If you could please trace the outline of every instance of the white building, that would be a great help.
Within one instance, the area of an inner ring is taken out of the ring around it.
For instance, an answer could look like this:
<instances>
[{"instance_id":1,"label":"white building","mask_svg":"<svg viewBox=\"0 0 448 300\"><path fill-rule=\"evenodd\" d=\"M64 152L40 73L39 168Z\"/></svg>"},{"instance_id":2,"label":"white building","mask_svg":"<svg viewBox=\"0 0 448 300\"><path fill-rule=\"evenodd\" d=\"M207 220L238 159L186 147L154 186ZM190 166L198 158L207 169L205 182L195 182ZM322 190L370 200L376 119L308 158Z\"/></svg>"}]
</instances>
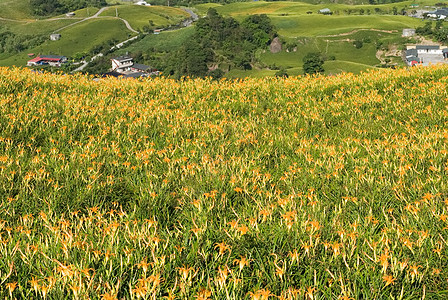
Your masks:
<instances>
[{"instance_id":1,"label":"white building","mask_svg":"<svg viewBox=\"0 0 448 300\"><path fill-rule=\"evenodd\" d=\"M119 73L123 73L131 70L131 68L133 65L133 58L127 55L122 56L116 57L111 59L112 67L112 71L118 72Z\"/></svg>"},{"instance_id":2,"label":"white building","mask_svg":"<svg viewBox=\"0 0 448 300\"><path fill-rule=\"evenodd\" d=\"M406 55L406 60L407 64L411 66L416 64L420 64L426 66L430 64L446 63L445 59L448 57L448 49L446 46L432 45L413 45L407 46Z\"/></svg>"},{"instance_id":3,"label":"white building","mask_svg":"<svg viewBox=\"0 0 448 300\"><path fill-rule=\"evenodd\" d=\"M410 37L415 35L416 34L416 30L411 28L405 28L407 29L403 29L402 33L402 37Z\"/></svg>"},{"instance_id":4,"label":"white building","mask_svg":"<svg viewBox=\"0 0 448 300\"><path fill-rule=\"evenodd\" d=\"M61 34L55 33L54 33L50 35L50 40L55 41L59 40L61 38Z\"/></svg>"},{"instance_id":5,"label":"white building","mask_svg":"<svg viewBox=\"0 0 448 300\"><path fill-rule=\"evenodd\" d=\"M151 4L148 4L146 1L142 0L135 3L137 5L147 6L151 6Z\"/></svg>"}]
</instances>

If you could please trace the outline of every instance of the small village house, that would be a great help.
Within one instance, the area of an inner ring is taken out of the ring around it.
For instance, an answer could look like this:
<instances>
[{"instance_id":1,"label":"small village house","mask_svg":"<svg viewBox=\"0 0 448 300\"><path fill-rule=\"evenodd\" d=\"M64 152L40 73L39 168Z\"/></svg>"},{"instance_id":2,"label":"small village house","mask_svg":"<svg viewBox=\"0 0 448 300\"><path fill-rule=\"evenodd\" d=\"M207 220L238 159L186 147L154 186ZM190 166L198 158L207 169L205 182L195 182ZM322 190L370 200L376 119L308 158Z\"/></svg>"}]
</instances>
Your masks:
<instances>
[{"instance_id":1,"label":"small village house","mask_svg":"<svg viewBox=\"0 0 448 300\"><path fill-rule=\"evenodd\" d=\"M408 37L415 36L416 32L416 30L412 28L406 28L404 29L403 29L402 33L402 37Z\"/></svg>"},{"instance_id":2,"label":"small village house","mask_svg":"<svg viewBox=\"0 0 448 300\"><path fill-rule=\"evenodd\" d=\"M448 8L443 8L433 11L429 12L425 15L429 18L442 20L447 18L448 14Z\"/></svg>"},{"instance_id":3,"label":"small village house","mask_svg":"<svg viewBox=\"0 0 448 300\"><path fill-rule=\"evenodd\" d=\"M53 55L40 55L35 58L32 59L27 62L27 66L37 66L48 65L53 66L60 67L62 64L67 62L67 57L63 56Z\"/></svg>"},{"instance_id":4,"label":"small village house","mask_svg":"<svg viewBox=\"0 0 448 300\"><path fill-rule=\"evenodd\" d=\"M406 59L406 63L411 66L418 64L426 65L431 64L442 63L446 63L445 60L448 56L448 49L446 46L432 45L408 45L405 53Z\"/></svg>"},{"instance_id":5,"label":"small village house","mask_svg":"<svg viewBox=\"0 0 448 300\"><path fill-rule=\"evenodd\" d=\"M125 55L117 57L111 59L112 68L110 72L104 75L116 77L133 78L147 77L151 75L157 75L158 71L149 66L141 64L134 63L132 57L128 55Z\"/></svg>"},{"instance_id":6,"label":"small village house","mask_svg":"<svg viewBox=\"0 0 448 300\"><path fill-rule=\"evenodd\" d=\"M325 9L320 9L318 12L319 14L330 15L332 14L332 11L328 8L323 8Z\"/></svg>"},{"instance_id":7,"label":"small village house","mask_svg":"<svg viewBox=\"0 0 448 300\"><path fill-rule=\"evenodd\" d=\"M127 71L130 71L133 64L133 58L128 55L124 55L122 56L116 57L111 59L112 67L112 71L118 72L119 73L123 73Z\"/></svg>"},{"instance_id":8,"label":"small village house","mask_svg":"<svg viewBox=\"0 0 448 300\"><path fill-rule=\"evenodd\" d=\"M61 38L61 34L55 33L54 33L50 35L50 40L55 41L59 40Z\"/></svg>"},{"instance_id":9,"label":"small village house","mask_svg":"<svg viewBox=\"0 0 448 300\"><path fill-rule=\"evenodd\" d=\"M149 4L145 1L141 0L143 1L139 1L134 4L138 5L147 6L151 6L151 4Z\"/></svg>"}]
</instances>

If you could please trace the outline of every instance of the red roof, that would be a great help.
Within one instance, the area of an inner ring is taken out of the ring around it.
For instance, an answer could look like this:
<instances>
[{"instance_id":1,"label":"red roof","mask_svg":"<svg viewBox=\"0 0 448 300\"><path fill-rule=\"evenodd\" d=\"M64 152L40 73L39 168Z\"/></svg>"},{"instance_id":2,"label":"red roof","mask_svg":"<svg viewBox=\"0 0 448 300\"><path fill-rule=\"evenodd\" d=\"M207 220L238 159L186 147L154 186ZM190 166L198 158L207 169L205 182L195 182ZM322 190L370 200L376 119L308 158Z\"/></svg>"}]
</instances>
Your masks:
<instances>
[{"instance_id":1,"label":"red roof","mask_svg":"<svg viewBox=\"0 0 448 300\"><path fill-rule=\"evenodd\" d=\"M44 59L41 59L43 58L37 57L35 58L34 58L28 61L29 62L38 62Z\"/></svg>"},{"instance_id":2,"label":"red roof","mask_svg":"<svg viewBox=\"0 0 448 300\"><path fill-rule=\"evenodd\" d=\"M35 58L28 61L29 62L33 62L46 61L57 62L61 61L62 58L47 57L43 56L39 56Z\"/></svg>"}]
</instances>

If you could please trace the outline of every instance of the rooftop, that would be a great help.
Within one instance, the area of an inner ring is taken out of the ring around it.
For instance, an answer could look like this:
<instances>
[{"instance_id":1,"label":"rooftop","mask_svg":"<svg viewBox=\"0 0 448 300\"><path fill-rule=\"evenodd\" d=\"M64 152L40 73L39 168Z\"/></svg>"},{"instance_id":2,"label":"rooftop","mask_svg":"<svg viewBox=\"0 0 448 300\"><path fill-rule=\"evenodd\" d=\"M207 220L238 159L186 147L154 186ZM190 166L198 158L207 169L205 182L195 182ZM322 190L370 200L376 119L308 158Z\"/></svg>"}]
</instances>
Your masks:
<instances>
[{"instance_id":1,"label":"rooftop","mask_svg":"<svg viewBox=\"0 0 448 300\"><path fill-rule=\"evenodd\" d=\"M121 62L121 61L125 61L132 60L132 57L128 55L122 55L124 56L119 56L111 59L117 60Z\"/></svg>"},{"instance_id":2,"label":"rooftop","mask_svg":"<svg viewBox=\"0 0 448 300\"><path fill-rule=\"evenodd\" d=\"M132 67L133 68L140 70L144 70L145 71L151 69L151 67L143 64L134 63Z\"/></svg>"}]
</instances>

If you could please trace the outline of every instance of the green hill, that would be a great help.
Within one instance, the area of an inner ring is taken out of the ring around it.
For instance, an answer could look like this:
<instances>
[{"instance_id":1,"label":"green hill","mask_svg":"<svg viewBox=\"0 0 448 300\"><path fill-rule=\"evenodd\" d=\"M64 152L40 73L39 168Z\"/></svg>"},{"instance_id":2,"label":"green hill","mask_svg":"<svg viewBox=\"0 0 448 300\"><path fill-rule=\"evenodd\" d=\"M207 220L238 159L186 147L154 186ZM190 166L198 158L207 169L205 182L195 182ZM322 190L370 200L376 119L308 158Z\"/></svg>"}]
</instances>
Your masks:
<instances>
[{"instance_id":1,"label":"green hill","mask_svg":"<svg viewBox=\"0 0 448 300\"><path fill-rule=\"evenodd\" d=\"M124 21L115 18L116 11L115 7L107 7L103 13L97 18L77 23L83 19L94 15L99 10L96 8L88 8L76 11L74 17L58 16L44 19L22 20L18 21L14 20L0 20L3 29L11 32L19 38L41 36L46 42L26 48L19 53L4 53L0 54L0 65L5 66L19 65L24 65L28 59L27 53L44 54L58 54L67 56L71 56L79 52L83 52L87 53L92 49L110 40L123 41L135 34L125 27ZM177 24L182 20L189 17L189 14L179 8L163 7L154 6L150 7L131 5L122 5L117 7L119 17L128 20L131 26L135 30L142 30L143 25L149 25L153 28L160 28ZM62 38L57 41L49 41L49 35L56 31L61 34ZM2 4L6 5L6 1Z\"/></svg>"},{"instance_id":2,"label":"green hill","mask_svg":"<svg viewBox=\"0 0 448 300\"><path fill-rule=\"evenodd\" d=\"M170 25L174 25L179 23L183 20L190 17L188 13L178 8L170 7L154 6L124 5L113 6L101 14L101 16L116 16L116 15L129 21L132 27L136 29L140 29L144 26L148 26L151 28L159 28L166 27Z\"/></svg>"},{"instance_id":3,"label":"green hill","mask_svg":"<svg viewBox=\"0 0 448 300\"><path fill-rule=\"evenodd\" d=\"M3 18L17 20L29 20L33 19L31 12L30 5L28 0L13 0L15 1L7 0L0 0L0 18Z\"/></svg>"}]
</instances>

